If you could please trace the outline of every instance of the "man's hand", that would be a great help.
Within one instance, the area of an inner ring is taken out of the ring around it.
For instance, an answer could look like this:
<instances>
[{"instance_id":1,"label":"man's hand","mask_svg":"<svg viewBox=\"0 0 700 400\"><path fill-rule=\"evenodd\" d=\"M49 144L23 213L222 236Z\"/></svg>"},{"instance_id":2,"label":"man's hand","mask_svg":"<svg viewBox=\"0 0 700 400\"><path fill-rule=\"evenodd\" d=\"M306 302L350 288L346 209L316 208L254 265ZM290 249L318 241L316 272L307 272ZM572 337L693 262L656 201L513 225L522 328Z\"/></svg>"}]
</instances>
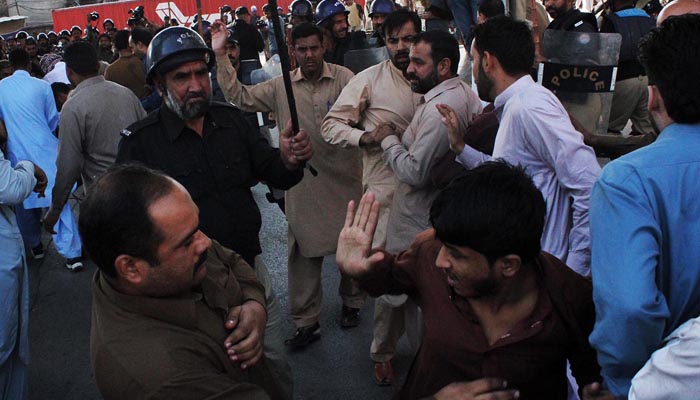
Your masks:
<instances>
[{"instance_id":1,"label":"man's hand","mask_svg":"<svg viewBox=\"0 0 700 400\"><path fill-rule=\"evenodd\" d=\"M582 391L583 396L582 400L615 400L618 399L608 391L603 389L601 383L595 382L585 386Z\"/></svg>"},{"instance_id":2,"label":"man's hand","mask_svg":"<svg viewBox=\"0 0 700 400\"><path fill-rule=\"evenodd\" d=\"M459 122L455 111L450 106L443 104L438 104L436 106L442 117L442 121L448 130L448 138L450 149L457 154L459 154L463 151L465 144L462 136L462 132L460 132Z\"/></svg>"},{"instance_id":3,"label":"man's hand","mask_svg":"<svg viewBox=\"0 0 700 400\"><path fill-rule=\"evenodd\" d=\"M359 146L361 147L365 147L370 146L376 143L375 138L372 132L365 132L360 138L359 142Z\"/></svg>"},{"instance_id":4,"label":"man's hand","mask_svg":"<svg viewBox=\"0 0 700 400\"><path fill-rule=\"evenodd\" d=\"M54 227L58 220L59 219L61 210L56 210L52 205L43 218L43 227L48 233L53 235L56 234Z\"/></svg>"},{"instance_id":5,"label":"man's hand","mask_svg":"<svg viewBox=\"0 0 700 400\"><path fill-rule=\"evenodd\" d=\"M38 193L38 197L45 197L45 190L47 187L48 179L44 171L36 164L34 164L34 176L37 181L37 183L33 190L34 192Z\"/></svg>"},{"instance_id":6,"label":"man's hand","mask_svg":"<svg viewBox=\"0 0 700 400\"><path fill-rule=\"evenodd\" d=\"M288 169L293 170L299 167L301 163L310 160L313 155L313 148L309 137L305 130L301 130L294 136L292 132L291 120L290 120L280 134L280 149L283 160Z\"/></svg>"},{"instance_id":7,"label":"man's hand","mask_svg":"<svg viewBox=\"0 0 700 400\"><path fill-rule=\"evenodd\" d=\"M497 378L483 378L470 382L453 383L444 387L433 396L430 400L452 400L456 399L465 400L510 400L519 398L519 391L511 389L507 389L507 381Z\"/></svg>"},{"instance_id":8,"label":"man's hand","mask_svg":"<svg viewBox=\"0 0 700 400\"><path fill-rule=\"evenodd\" d=\"M211 33L212 41L211 45L214 52L217 57L223 56L225 57L227 55L226 50L226 44L228 37L228 32L226 27L221 20L217 20L209 27L209 32Z\"/></svg>"},{"instance_id":9,"label":"man's hand","mask_svg":"<svg viewBox=\"0 0 700 400\"><path fill-rule=\"evenodd\" d=\"M380 252L376 252L370 255L373 238L379 216L380 203L376 201L373 193L367 191L362 198L356 214L354 201L349 202L344 226L340 234L336 254L336 262L342 272L352 277L360 277L371 270L372 266L383 260L384 254Z\"/></svg>"},{"instance_id":10,"label":"man's hand","mask_svg":"<svg viewBox=\"0 0 700 400\"><path fill-rule=\"evenodd\" d=\"M372 132L373 139L376 144L381 144L382 140L389 136L394 135L398 136L396 130L396 126L392 123L383 123L378 126Z\"/></svg>"},{"instance_id":11,"label":"man's hand","mask_svg":"<svg viewBox=\"0 0 700 400\"><path fill-rule=\"evenodd\" d=\"M227 354L232 362L239 362L241 369L245 369L256 364L263 355L263 350L264 332L267 321L267 314L265 309L260 303L250 300L241 305L232 308L225 323L225 328L231 332L225 340L224 345L227 350Z\"/></svg>"}]
</instances>

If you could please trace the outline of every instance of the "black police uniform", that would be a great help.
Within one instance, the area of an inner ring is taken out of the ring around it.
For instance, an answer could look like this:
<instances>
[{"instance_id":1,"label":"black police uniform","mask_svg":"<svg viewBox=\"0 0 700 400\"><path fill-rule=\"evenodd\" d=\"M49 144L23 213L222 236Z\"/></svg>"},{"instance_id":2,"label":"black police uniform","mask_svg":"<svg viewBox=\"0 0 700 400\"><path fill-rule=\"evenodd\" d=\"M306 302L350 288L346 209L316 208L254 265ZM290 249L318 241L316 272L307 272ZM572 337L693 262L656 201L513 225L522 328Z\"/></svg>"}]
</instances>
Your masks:
<instances>
[{"instance_id":1,"label":"black police uniform","mask_svg":"<svg viewBox=\"0 0 700 400\"><path fill-rule=\"evenodd\" d=\"M291 171L286 168L281 158L279 149L271 147L265 138L251 128L237 108L227 104L214 102L205 117L202 137L187 127L182 119L165 106L123 131L116 163L139 162L164 172L178 181L186 188L199 208L200 216L200 229L206 234L239 254L252 266L256 255L261 253L259 234L261 226L261 215L250 188L262 180L286 190L300 182L303 176L303 168Z\"/></svg>"},{"instance_id":2,"label":"black police uniform","mask_svg":"<svg viewBox=\"0 0 700 400\"><path fill-rule=\"evenodd\" d=\"M598 32L597 22L595 16L591 13L586 13L572 8L564 14L556 18L548 25L547 29L578 32Z\"/></svg>"},{"instance_id":3,"label":"black police uniform","mask_svg":"<svg viewBox=\"0 0 700 400\"><path fill-rule=\"evenodd\" d=\"M329 50L324 53L324 60L327 62L339 65L344 65L344 59L345 55L348 51L368 48L368 44L366 38L366 34L361 31L355 31L353 32L348 32L345 38L341 40L334 38L336 45L334 49Z\"/></svg>"}]
</instances>

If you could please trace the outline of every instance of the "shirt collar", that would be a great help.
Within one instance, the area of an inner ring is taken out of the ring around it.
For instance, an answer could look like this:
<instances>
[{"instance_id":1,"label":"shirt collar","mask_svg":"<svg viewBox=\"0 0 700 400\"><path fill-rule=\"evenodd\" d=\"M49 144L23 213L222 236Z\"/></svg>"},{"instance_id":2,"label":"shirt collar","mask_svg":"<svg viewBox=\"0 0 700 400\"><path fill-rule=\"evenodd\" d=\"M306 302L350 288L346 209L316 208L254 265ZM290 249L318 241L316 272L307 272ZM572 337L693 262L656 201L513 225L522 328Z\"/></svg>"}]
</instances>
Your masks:
<instances>
[{"instance_id":1,"label":"shirt collar","mask_svg":"<svg viewBox=\"0 0 700 400\"><path fill-rule=\"evenodd\" d=\"M527 74L517 80L496 97L494 101L494 105L495 111L499 119L500 120L505 104L514 96L521 91L526 87L535 83L530 75Z\"/></svg>"},{"instance_id":2,"label":"shirt collar","mask_svg":"<svg viewBox=\"0 0 700 400\"><path fill-rule=\"evenodd\" d=\"M120 309L125 311L174 324L185 328L192 329L196 327L196 315L195 302L202 296L196 293L192 293L185 297L179 298L157 298L129 295L116 291L100 271L95 273L94 282L97 291L101 292L108 301Z\"/></svg>"},{"instance_id":3,"label":"shirt collar","mask_svg":"<svg viewBox=\"0 0 700 400\"><path fill-rule=\"evenodd\" d=\"M223 289L224 285L221 281L226 279L226 274L214 268L207 268L207 273L200 286L202 292L191 292L180 297L174 297L158 298L123 294L117 291L113 287L100 271L95 272L94 283L98 291L102 293L108 301L123 310L190 329L196 328L197 320L196 303L203 300L209 308L216 309L225 317L229 308L228 300ZM208 259L205 263L206 266L216 255L211 247L208 251Z\"/></svg>"},{"instance_id":4,"label":"shirt collar","mask_svg":"<svg viewBox=\"0 0 700 400\"><path fill-rule=\"evenodd\" d=\"M28 71L22 70L17 70L12 74L14 75L30 77L30 75Z\"/></svg>"},{"instance_id":5,"label":"shirt collar","mask_svg":"<svg viewBox=\"0 0 700 400\"><path fill-rule=\"evenodd\" d=\"M185 122L166 105L164 104L160 107L159 116L161 121L166 132L166 135L171 142L174 142L180 135L186 127ZM209 110L204 116L205 120L205 130L208 124L215 128L219 126L224 127L232 127L234 126L231 118L226 115L227 107L216 107L212 104Z\"/></svg>"},{"instance_id":6,"label":"shirt collar","mask_svg":"<svg viewBox=\"0 0 700 400\"><path fill-rule=\"evenodd\" d=\"M95 76L84 80L78 84L74 90L70 92L69 98L74 96L79 91L89 87L100 83L105 81L105 77L99 74Z\"/></svg>"},{"instance_id":7,"label":"shirt collar","mask_svg":"<svg viewBox=\"0 0 700 400\"><path fill-rule=\"evenodd\" d=\"M444 92L455 88L460 85L461 80L458 76L446 80L440 83L427 92L423 97L425 103L430 101Z\"/></svg>"},{"instance_id":8,"label":"shirt collar","mask_svg":"<svg viewBox=\"0 0 700 400\"><path fill-rule=\"evenodd\" d=\"M392 74L396 75L400 77L406 82L410 85L410 83L405 77L402 71L395 66L391 61L389 58L388 60L384 61L388 67Z\"/></svg>"},{"instance_id":9,"label":"shirt collar","mask_svg":"<svg viewBox=\"0 0 700 400\"><path fill-rule=\"evenodd\" d=\"M323 61L322 74L318 81L320 81L326 78L331 79L335 79L335 77L332 73L330 66L327 62ZM291 81L296 82L302 80L308 80L303 75L299 66L291 73Z\"/></svg>"}]
</instances>

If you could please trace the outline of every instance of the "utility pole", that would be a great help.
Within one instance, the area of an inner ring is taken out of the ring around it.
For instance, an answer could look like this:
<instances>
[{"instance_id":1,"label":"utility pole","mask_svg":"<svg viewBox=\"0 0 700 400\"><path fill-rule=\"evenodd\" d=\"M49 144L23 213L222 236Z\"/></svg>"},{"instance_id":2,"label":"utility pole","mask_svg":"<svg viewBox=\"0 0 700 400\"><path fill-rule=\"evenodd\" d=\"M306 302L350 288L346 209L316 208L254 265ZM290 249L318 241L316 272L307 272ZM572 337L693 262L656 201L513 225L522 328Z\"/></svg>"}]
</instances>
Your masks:
<instances>
[{"instance_id":1,"label":"utility pole","mask_svg":"<svg viewBox=\"0 0 700 400\"><path fill-rule=\"evenodd\" d=\"M0 17L5 17L9 16L9 11L8 7L7 0L0 0Z\"/></svg>"}]
</instances>

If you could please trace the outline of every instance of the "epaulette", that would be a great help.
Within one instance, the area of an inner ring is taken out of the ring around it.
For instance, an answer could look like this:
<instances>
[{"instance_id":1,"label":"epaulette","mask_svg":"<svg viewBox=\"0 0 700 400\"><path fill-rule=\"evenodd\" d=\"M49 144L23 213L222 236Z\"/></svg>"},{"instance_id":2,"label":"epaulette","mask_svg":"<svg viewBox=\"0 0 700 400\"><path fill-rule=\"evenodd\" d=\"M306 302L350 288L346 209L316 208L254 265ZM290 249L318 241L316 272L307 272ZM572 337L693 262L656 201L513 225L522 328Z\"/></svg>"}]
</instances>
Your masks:
<instances>
[{"instance_id":1,"label":"epaulette","mask_svg":"<svg viewBox=\"0 0 700 400\"><path fill-rule=\"evenodd\" d=\"M159 114L158 110L157 110L150 113L144 118L132 124L128 127L122 130L120 133L122 137L127 138L132 136L137 133L144 128L159 122Z\"/></svg>"}]
</instances>

